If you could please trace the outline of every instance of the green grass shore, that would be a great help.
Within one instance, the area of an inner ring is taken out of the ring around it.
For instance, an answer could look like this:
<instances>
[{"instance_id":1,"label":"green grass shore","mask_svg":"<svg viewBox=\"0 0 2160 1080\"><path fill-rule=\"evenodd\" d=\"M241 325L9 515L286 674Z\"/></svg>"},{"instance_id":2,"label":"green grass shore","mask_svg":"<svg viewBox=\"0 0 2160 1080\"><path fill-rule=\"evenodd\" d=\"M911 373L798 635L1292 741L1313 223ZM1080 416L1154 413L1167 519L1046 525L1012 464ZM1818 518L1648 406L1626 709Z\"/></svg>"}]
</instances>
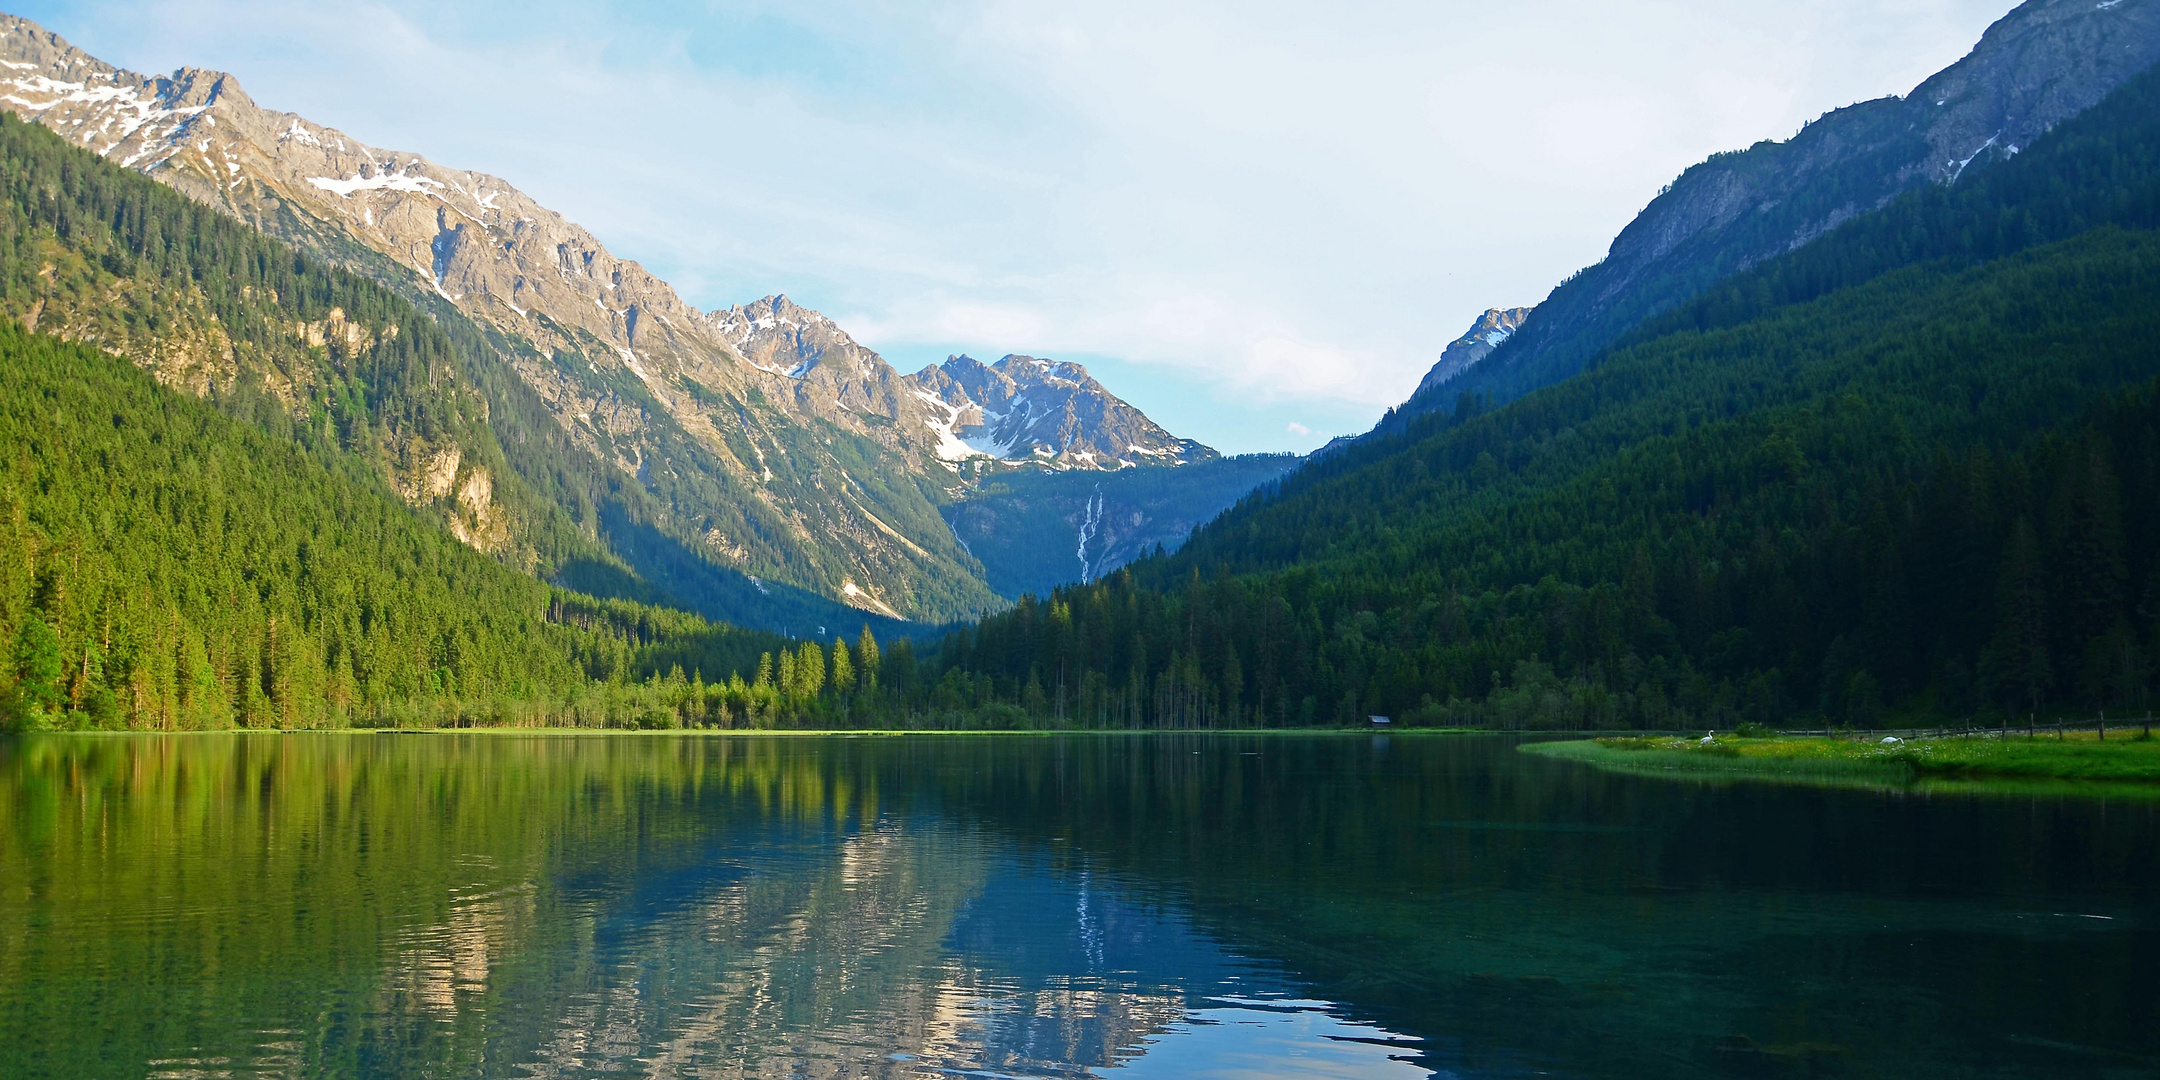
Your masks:
<instances>
[{"instance_id":1,"label":"green grass shore","mask_svg":"<svg viewBox=\"0 0 2160 1080\"><path fill-rule=\"evenodd\" d=\"M2114 732L2104 741L2091 731L2034 737L1985 735L1901 739L1810 736L1736 737L1613 737L1576 741L1525 743L1523 752L1624 772L1709 779L1766 779L1849 786L2060 794L2105 794L2160 798L2160 739L2143 738L2136 729Z\"/></svg>"}]
</instances>

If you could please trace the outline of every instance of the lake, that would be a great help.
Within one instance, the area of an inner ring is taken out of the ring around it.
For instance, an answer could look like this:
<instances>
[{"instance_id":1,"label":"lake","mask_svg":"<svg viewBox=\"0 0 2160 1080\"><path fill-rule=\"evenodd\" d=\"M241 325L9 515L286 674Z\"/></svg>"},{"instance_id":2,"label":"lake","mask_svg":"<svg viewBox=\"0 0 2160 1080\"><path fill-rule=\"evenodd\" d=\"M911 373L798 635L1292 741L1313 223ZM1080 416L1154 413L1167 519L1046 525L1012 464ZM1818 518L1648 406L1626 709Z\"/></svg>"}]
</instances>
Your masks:
<instances>
[{"instance_id":1,"label":"lake","mask_svg":"<svg viewBox=\"0 0 2160 1080\"><path fill-rule=\"evenodd\" d=\"M2160 1077L2160 801L1950 796L1619 776L1521 754L1502 736L582 736L495 734L36 736L0 743L0 1074L9 1077L2092 1077Z\"/></svg>"}]
</instances>

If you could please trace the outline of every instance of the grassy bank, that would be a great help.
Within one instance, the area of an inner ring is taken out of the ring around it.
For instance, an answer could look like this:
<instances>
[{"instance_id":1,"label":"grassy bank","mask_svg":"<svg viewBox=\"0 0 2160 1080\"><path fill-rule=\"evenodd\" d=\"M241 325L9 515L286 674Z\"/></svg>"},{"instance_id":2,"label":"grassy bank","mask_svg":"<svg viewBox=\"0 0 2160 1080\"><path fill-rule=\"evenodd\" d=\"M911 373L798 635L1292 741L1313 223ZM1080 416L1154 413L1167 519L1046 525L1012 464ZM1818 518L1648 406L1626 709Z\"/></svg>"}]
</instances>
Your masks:
<instances>
[{"instance_id":1,"label":"grassy bank","mask_svg":"<svg viewBox=\"0 0 2160 1080\"><path fill-rule=\"evenodd\" d=\"M1698 737L1620 737L1523 745L1522 751L1618 771L1711 778L1763 778L1850 785L2056 792L2086 789L2160 797L2160 741L2122 732L2102 741L2091 731L2062 736L1965 736L1891 741L1828 737L1720 737L1707 742Z\"/></svg>"}]
</instances>

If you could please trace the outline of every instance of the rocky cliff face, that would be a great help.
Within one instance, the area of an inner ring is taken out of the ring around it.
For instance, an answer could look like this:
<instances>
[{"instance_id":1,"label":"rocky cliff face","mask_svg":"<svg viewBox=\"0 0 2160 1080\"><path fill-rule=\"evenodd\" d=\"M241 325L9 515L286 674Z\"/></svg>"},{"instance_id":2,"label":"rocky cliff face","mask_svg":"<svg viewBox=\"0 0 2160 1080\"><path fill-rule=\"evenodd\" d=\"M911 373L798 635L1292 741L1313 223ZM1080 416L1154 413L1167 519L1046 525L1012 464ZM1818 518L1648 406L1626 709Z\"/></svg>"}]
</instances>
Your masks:
<instances>
[{"instance_id":1,"label":"rocky cliff face","mask_svg":"<svg viewBox=\"0 0 2160 1080\"><path fill-rule=\"evenodd\" d=\"M930 407L925 422L938 439L936 454L949 464L980 457L1008 461L1029 461L1059 469L1115 470L1143 465L1174 465L1214 459L1215 451L1195 442L1176 438L1102 386L1079 364L1009 354L990 366L962 354L906 378L914 397Z\"/></svg>"},{"instance_id":2,"label":"rocky cliff face","mask_svg":"<svg viewBox=\"0 0 2160 1080\"><path fill-rule=\"evenodd\" d=\"M1421 394L1455 377L1489 356L1512 336L1532 310L1528 308L1494 309L1486 310L1467 332L1447 346L1439 360L1421 382L1417 392Z\"/></svg>"},{"instance_id":3,"label":"rocky cliff face","mask_svg":"<svg viewBox=\"0 0 2160 1080\"><path fill-rule=\"evenodd\" d=\"M2160 0L2028 0L1992 26L1970 54L1903 97L1878 99L1829 113L1786 142L1762 142L1744 151L1718 155L1684 173L1616 238L1606 259L1561 285L1488 360L1424 384L1402 411L1407 416L1444 406L1465 390L1504 399L1564 378L1642 319L1671 308L1734 272L1802 245L1920 184L1955 182L1969 171L2013 154L2050 128L2095 104L2122 83L2160 61Z\"/></svg>"}]
</instances>

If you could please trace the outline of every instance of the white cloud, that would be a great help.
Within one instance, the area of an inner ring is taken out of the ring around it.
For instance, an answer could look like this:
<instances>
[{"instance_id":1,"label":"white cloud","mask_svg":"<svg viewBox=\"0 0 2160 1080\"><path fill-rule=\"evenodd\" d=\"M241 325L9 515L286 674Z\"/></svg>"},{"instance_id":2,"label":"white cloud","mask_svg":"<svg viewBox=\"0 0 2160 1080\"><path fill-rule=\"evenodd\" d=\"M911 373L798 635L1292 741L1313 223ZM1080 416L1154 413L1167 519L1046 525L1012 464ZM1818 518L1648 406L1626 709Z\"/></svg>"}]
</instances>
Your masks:
<instances>
[{"instance_id":1,"label":"white cloud","mask_svg":"<svg viewBox=\"0 0 2160 1080\"><path fill-rule=\"evenodd\" d=\"M1906 88L1963 53L2010 0L1828 0L1789 6L1749 0L1573 0L1287 3L1271 0L1109 0L1060 8L1013 0L797 5L731 0L686 10L547 0L440 5L384 0L315 7L256 0L94 0L62 6L40 0L22 11L110 60L150 71L189 63L235 71L255 99L448 164L498 173L676 283L692 303L715 307L778 291L827 310L880 349L1104 355L1222 388L1225 404L1306 401L1373 414L1409 393L1444 343L1487 306L1534 303L1559 279L1591 261L1662 183L1707 153L1789 133L1826 109ZM1112 387L1148 409L1149 385Z\"/></svg>"},{"instance_id":2,"label":"white cloud","mask_svg":"<svg viewBox=\"0 0 2160 1080\"><path fill-rule=\"evenodd\" d=\"M1285 429L1288 434L1302 438L1315 434L1312 429L1301 423L1293 421L1287 424Z\"/></svg>"}]
</instances>

